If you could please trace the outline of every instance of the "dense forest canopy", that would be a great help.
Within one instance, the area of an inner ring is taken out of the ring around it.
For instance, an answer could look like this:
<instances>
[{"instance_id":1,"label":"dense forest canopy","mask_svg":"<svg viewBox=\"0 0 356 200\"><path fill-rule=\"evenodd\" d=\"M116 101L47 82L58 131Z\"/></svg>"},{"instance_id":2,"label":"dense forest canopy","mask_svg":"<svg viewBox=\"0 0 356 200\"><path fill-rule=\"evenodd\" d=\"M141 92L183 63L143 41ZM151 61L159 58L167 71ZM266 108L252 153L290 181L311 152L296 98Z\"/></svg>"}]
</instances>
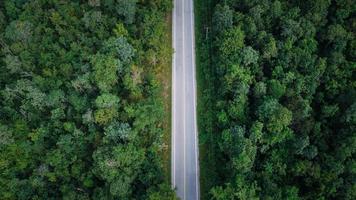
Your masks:
<instances>
[{"instance_id":1,"label":"dense forest canopy","mask_svg":"<svg viewBox=\"0 0 356 200\"><path fill-rule=\"evenodd\" d=\"M0 199L153 199L172 199L173 195L167 182L168 178L164 177L161 153L165 151L163 141L162 119L166 117L161 96L162 85L156 75L166 66L164 59L170 58L171 50L167 42L167 30L166 15L171 11L171 0L1 0L0 5L0 193Z\"/></svg>"},{"instance_id":2,"label":"dense forest canopy","mask_svg":"<svg viewBox=\"0 0 356 200\"><path fill-rule=\"evenodd\" d=\"M350 0L218 0L213 9L211 33L212 47L212 79L214 83L213 114L213 139L206 139L203 134L203 142L211 142L208 146L216 148L215 163L219 163L215 171L218 177L210 190L210 198L222 200L229 199L243 199L247 200L258 199L311 199L356 199L356 165L355 161L356 141L356 44L355 36L356 26L356 3Z\"/></svg>"}]
</instances>

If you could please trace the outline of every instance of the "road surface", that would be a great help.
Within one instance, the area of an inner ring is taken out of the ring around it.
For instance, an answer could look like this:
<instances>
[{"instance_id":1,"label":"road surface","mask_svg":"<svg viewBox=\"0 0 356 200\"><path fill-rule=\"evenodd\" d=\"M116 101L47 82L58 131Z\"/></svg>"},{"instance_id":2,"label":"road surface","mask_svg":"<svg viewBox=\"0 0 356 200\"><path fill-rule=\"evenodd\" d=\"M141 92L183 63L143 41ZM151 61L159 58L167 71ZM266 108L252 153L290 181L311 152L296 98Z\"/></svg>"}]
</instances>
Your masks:
<instances>
[{"instance_id":1,"label":"road surface","mask_svg":"<svg viewBox=\"0 0 356 200\"><path fill-rule=\"evenodd\" d=\"M195 54L194 25L193 0L174 0L173 21L173 48L174 48L172 77L173 81L172 98L172 125L172 186L176 189L178 197L184 200L199 200L199 174L198 151L196 112L196 89L195 66Z\"/></svg>"}]
</instances>

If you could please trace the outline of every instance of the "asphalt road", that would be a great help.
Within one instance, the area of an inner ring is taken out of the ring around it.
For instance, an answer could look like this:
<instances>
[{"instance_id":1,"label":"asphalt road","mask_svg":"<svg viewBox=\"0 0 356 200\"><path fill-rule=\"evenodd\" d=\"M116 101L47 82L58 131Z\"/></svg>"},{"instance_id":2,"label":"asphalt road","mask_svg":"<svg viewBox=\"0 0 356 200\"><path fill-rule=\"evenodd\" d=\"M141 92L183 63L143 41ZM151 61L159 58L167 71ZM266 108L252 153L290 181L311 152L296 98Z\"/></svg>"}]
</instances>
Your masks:
<instances>
[{"instance_id":1,"label":"asphalt road","mask_svg":"<svg viewBox=\"0 0 356 200\"><path fill-rule=\"evenodd\" d=\"M174 0L173 21L173 48L174 48L172 77L173 81L172 114L173 112L172 121L173 126L172 131L172 186L176 189L178 197L184 200L199 200L199 174L198 151L196 112L196 88L195 65L195 54L194 25L193 0Z\"/></svg>"}]
</instances>

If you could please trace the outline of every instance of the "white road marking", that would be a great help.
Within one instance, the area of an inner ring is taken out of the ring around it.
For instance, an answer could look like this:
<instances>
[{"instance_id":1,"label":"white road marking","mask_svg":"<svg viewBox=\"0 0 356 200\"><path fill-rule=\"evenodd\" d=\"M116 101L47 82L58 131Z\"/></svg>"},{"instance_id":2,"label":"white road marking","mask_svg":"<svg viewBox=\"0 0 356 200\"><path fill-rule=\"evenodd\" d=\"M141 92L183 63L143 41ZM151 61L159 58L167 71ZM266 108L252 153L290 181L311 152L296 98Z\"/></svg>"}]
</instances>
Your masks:
<instances>
[{"instance_id":1,"label":"white road marking","mask_svg":"<svg viewBox=\"0 0 356 200\"><path fill-rule=\"evenodd\" d=\"M196 72L195 60L195 37L194 15L194 4L193 0L191 2L191 9L192 9L190 17L191 21L191 28L193 33L192 36L192 65L195 66L195 67L192 67L193 75L193 93L194 105L193 103L194 111L194 128L195 144L195 148L196 174L196 193L198 200L199 198L199 180L198 176L199 172L198 165L198 146L197 127L196 108L196 102L197 104L196 97L196 77L195 70Z\"/></svg>"},{"instance_id":2,"label":"white road marking","mask_svg":"<svg viewBox=\"0 0 356 200\"><path fill-rule=\"evenodd\" d=\"M184 168L183 166L184 172L184 195L183 200L187 199L186 198L186 122L185 118L186 114L185 95L184 97L183 104L183 119L184 117L183 124L183 130L184 152ZM183 74L183 92L184 96L186 93L186 89L185 72L185 42L184 44L185 38L185 26L184 9L185 3L184 5L185 0L182 0L182 12L183 24L182 28L183 36Z\"/></svg>"},{"instance_id":3,"label":"white road marking","mask_svg":"<svg viewBox=\"0 0 356 200\"><path fill-rule=\"evenodd\" d=\"M175 180L176 173L175 168L175 153L174 149L176 145L175 144L175 134L174 134L170 137L172 137L172 145L171 150L173 155L172 164L172 185L174 189L176 185ZM175 105L175 92L174 87L171 87L172 91L172 106L173 110L172 117L172 122L173 128L172 132L174 131L176 126L175 122L175 118L176 108L174 105ZM176 15L176 11L173 7L173 15L172 32L173 38L172 36L173 48L177 47L176 46L175 39L175 31ZM172 82L174 86L175 84L175 75L174 71L176 67L174 66L176 65L175 60L175 55L176 53L174 48L173 51L173 56L172 61L173 59L172 65L173 63L172 69ZM174 1L174 6L176 5L175 0Z\"/></svg>"}]
</instances>

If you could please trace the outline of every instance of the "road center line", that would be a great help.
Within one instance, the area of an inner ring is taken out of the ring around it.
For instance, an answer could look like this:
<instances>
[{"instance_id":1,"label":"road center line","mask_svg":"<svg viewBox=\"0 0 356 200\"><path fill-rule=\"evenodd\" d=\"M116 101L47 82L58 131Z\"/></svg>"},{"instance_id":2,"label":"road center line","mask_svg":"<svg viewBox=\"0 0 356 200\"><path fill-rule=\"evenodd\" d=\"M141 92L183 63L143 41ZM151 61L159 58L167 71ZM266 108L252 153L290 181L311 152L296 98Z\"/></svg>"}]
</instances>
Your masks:
<instances>
[{"instance_id":1,"label":"road center line","mask_svg":"<svg viewBox=\"0 0 356 200\"><path fill-rule=\"evenodd\" d=\"M184 164L183 168L184 174L184 187L183 192L184 190L183 200L187 199L186 198L186 119L185 121L186 113L186 104L185 106L186 100L186 90L185 71L185 29L185 20L184 16L185 4L185 0L182 0L182 12L183 24L182 28L183 38L183 46L182 44L183 50L183 92L183 132L184 154L183 153L184 160Z\"/></svg>"}]
</instances>

